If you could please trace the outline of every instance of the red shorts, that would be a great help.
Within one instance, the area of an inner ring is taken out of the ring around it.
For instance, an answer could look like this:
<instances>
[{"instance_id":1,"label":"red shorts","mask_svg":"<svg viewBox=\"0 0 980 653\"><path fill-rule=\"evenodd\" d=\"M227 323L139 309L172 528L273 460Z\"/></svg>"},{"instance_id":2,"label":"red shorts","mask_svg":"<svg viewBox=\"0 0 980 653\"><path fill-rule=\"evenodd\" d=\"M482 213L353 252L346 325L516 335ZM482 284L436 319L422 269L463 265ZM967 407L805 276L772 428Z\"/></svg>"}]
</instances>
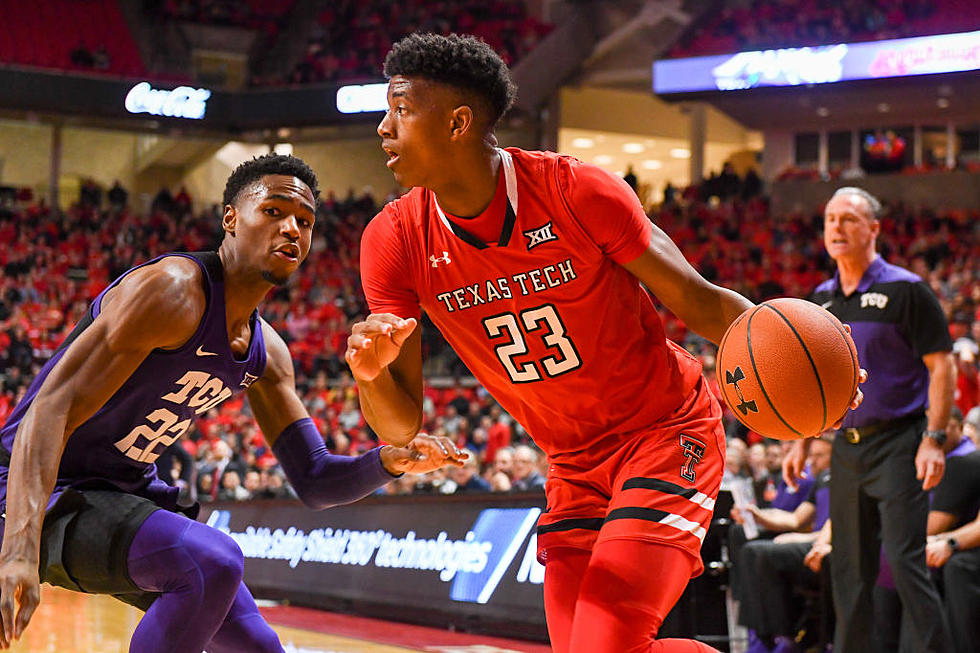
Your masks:
<instances>
[{"instance_id":1,"label":"red shorts","mask_svg":"<svg viewBox=\"0 0 980 653\"><path fill-rule=\"evenodd\" d=\"M696 559L695 576L702 572L700 549L711 520L724 469L725 441L721 408L702 378L682 406L650 428L625 438L620 447L600 460L583 455L551 462L546 489L548 510L539 518L537 541L539 562L545 564L549 547L570 547L591 550L598 542L610 539L629 539L653 541L684 549Z\"/></svg>"}]
</instances>

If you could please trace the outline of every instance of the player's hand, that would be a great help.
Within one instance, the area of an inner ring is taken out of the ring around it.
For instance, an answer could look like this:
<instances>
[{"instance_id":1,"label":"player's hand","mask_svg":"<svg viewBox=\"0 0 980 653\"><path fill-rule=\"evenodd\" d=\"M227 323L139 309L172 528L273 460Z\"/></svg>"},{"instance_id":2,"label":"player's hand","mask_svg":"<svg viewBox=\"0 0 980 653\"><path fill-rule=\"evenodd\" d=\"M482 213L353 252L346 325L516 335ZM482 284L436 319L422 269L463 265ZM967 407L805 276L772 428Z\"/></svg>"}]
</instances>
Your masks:
<instances>
[{"instance_id":1,"label":"player's hand","mask_svg":"<svg viewBox=\"0 0 980 653\"><path fill-rule=\"evenodd\" d=\"M922 487L924 491L932 490L941 480L945 470L945 455L941 446L933 438L923 437L921 441L915 458L916 478L923 481Z\"/></svg>"},{"instance_id":2,"label":"player's hand","mask_svg":"<svg viewBox=\"0 0 980 653\"><path fill-rule=\"evenodd\" d=\"M808 454L809 444L809 440L799 440L794 443L792 447L783 459L782 468L783 479L789 487L793 489L794 491L798 489L798 479L802 478L804 474L805 465Z\"/></svg>"},{"instance_id":3,"label":"player's hand","mask_svg":"<svg viewBox=\"0 0 980 653\"><path fill-rule=\"evenodd\" d=\"M862 368L859 371L858 386L856 387L854 395L849 406L849 410L854 410L858 408L863 401L864 397L862 390L860 389L860 385L868 380L869 376L867 371ZM832 428L835 429L840 429L844 418L842 415L841 418L835 422Z\"/></svg>"},{"instance_id":4,"label":"player's hand","mask_svg":"<svg viewBox=\"0 0 980 653\"><path fill-rule=\"evenodd\" d=\"M730 517L735 523L740 524L744 524L744 516L741 510L738 506L733 506L730 511Z\"/></svg>"},{"instance_id":5,"label":"player's hand","mask_svg":"<svg viewBox=\"0 0 980 653\"><path fill-rule=\"evenodd\" d=\"M3 561L0 565L0 634L0 648L9 648L13 641L20 638L40 601L38 562L17 558Z\"/></svg>"},{"instance_id":6,"label":"player's hand","mask_svg":"<svg viewBox=\"0 0 980 653\"><path fill-rule=\"evenodd\" d=\"M860 384L864 383L868 380L869 376L868 372L865 369L861 368L858 375L858 384L856 387L854 395L849 406L849 410L854 410L858 408L863 401L864 395L860 388ZM844 416L840 416L842 417L834 423L832 428L839 429L842 424ZM851 332L851 328L849 324L843 324L844 327L849 337Z\"/></svg>"},{"instance_id":7,"label":"player's hand","mask_svg":"<svg viewBox=\"0 0 980 653\"><path fill-rule=\"evenodd\" d=\"M804 565L815 573L819 573L822 565L822 561L828 554L832 552L832 545L826 543L816 542L804 558Z\"/></svg>"},{"instance_id":8,"label":"player's hand","mask_svg":"<svg viewBox=\"0 0 980 653\"><path fill-rule=\"evenodd\" d=\"M354 324L348 340L345 358L356 380L372 381L389 365L397 358L405 341L418 325L414 318L404 319L390 313L370 314L364 321Z\"/></svg>"},{"instance_id":9,"label":"player's hand","mask_svg":"<svg viewBox=\"0 0 980 653\"><path fill-rule=\"evenodd\" d=\"M927 566L934 568L942 567L949 559L952 555L952 550L947 539L931 539L927 544L926 549L926 558Z\"/></svg>"},{"instance_id":10,"label":"player's hand","mask_svg":"<svg viewBox=\"0 0 980 653\"><path fill-rule=\"evenodd\" d=\"M388 472L392 474L410 473L415 474L422 474L449 465L462 467L469 454L457 448L451 440L443 436L436 436L420 433L404 447L398 447L388 446L383 448L380 455L382 463Z\"/></svg>"}]
</instances>

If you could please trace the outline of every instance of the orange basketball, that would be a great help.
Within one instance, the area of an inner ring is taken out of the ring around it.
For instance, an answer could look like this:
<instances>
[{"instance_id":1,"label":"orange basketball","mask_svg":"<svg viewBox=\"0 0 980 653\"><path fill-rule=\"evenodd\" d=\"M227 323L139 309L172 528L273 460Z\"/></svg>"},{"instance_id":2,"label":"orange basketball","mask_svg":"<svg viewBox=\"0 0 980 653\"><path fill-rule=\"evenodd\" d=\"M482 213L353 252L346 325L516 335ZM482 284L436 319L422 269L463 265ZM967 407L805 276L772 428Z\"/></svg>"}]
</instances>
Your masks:
<instances>
[{"instance_id":1,"label":"orange basketball","mask_svg":"<svg viewBox=\"0 0 980 653\"><path fill-rule=\"evenodd\" d=\"M782 298L764 302L746 311L731 324L720 344L717 359L718 381L726 402L740 422L752 430L770 438L793 439L817 435L834 425L845 413L855 392L858 381L859 365L854 343L840 321L829 312L810 302L798 299Z\"/></svg>"}]
</instances>

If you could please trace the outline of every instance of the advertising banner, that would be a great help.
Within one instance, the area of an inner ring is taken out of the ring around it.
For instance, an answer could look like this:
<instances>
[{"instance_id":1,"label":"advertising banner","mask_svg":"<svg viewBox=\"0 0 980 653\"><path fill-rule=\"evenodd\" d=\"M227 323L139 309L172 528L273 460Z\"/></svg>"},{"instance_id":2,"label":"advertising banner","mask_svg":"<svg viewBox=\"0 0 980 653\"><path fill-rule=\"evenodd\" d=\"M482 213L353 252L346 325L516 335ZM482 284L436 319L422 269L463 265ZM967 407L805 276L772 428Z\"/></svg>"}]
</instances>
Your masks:
<instances>
[{"instance_id":1,"label":"advertising banner","mask_svg":"<svg viewBox=\"0 0 980 653\"><path fill-rule=\"evenodd\" d=\"M847 44L830 44L822 46L765 50L713 56L660 60L653 63L653 91L658 94L740 90L764 87L780 87L968 71L980 69L980 31Z\"/></svg>"},{"instance_id":2,"label":"advertising banner","mask_svg":"<svg viewBox=\"0 0 980 653\"><path fill-rule=\"evenodd\" d=\"M511 496L495 502L495 494L462 499L451 497L397 497L370 499L316 513L296 502L253 502L206 504L200 518L234 538L245 554L245 581L258 595L301 596L303 602L327 605L338 600L413 607L454 615L544 626L542 583L545 569L537 562L535 526L544 505L544 497L518 500Z\"/></svg>"}]
</instances>

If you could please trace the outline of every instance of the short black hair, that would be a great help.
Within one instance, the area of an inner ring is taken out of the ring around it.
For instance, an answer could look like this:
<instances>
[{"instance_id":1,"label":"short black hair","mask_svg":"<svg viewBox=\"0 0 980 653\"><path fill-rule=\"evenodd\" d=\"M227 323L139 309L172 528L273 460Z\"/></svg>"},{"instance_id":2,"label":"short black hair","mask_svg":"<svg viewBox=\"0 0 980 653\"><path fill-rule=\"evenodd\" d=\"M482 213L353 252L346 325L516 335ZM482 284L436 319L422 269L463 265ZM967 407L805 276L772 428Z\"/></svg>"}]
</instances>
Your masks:
<instances>
[{"instance_id":1,"label":"short black hair","mask_svg":"<svg viewBox=\"0 0 980 653\"><path fill-rule=\"evenodd\" d=\"M414 33L398 41L387 54L384 64L384 75L389 79L395 75L416 76L466 90L477 94L486 100L494 112L491 122L492 126L512 106L517 92L517 88L504 61L486 42L473 36L453 34L446 36L429 33Z\"/></svg>"},{"instance_id":2,"label":"short black hair","mask_svg":"<svg viewBox=\"0 0 980 653\"><path fill-rule=\"evenodd\" d=\"M317 177L311 168L302 160L291 155L282 155L275 153L270 153L252 159L241 164L234 170L227 180L223 196L223 206L235 204L241 191L246 187L267 175L277 175L292 176L298 178L308 186L312 192L315 199L319 196L319 192Z\"/></svg>"}]
</instances>

